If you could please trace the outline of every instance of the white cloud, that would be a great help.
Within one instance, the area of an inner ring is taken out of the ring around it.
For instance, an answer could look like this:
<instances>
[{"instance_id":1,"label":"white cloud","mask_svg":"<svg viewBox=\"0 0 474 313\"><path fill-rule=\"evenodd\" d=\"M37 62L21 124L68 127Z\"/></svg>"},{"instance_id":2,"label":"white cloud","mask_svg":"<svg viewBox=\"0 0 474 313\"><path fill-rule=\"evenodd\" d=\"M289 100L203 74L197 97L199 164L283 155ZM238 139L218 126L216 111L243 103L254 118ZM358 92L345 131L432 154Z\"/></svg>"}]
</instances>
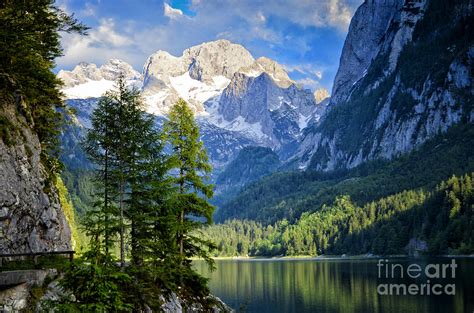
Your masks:
<instances>
[{"instance_id":1,"label":"white cloud","mask_svg":"<svg viewBox=\"0 0 474 313\"><path fill-rule=\"evenodd\" d=\"M324 73L327 69L327 67L323 65L319 64L303 63L305 64L287 64L283 65L286 71L292 76L291 73L296 73L297 79L294 80L298 83L302 85L306 88L313 90L317 89L322 87L324 82L323 79Z\"/></svg>"},{"instance_id":2,"label":"white cloud","mask_svg":"<svg viewBox=\"0 0 474 313\"><path fill-rule=\"evenodd\" d=\"M330 0L328 4L329 10L328 20L329 24L334 25L345 30L346 30L349 24L352 17L353 13L350 8L339 0Z\"/></svg>"},{"instance_id":3,"label":"white cloud","mask_svg":"<svg viewBox=\"0 0 474 313\"><path fill-rule=\"evenodd\" d=\"M134 62L136 57L136 46L134 38L119 32L115 23L114 19L108 18L106 19L101 19L98 27L90 30L88 36L82 36L75 34L63 34L62 39L62 44L64 51L64 55L57 60L57 63L60 68L69 68L82 61L91 62L101 64L111 58L120 58L130 62Z\"/></svg>"},{"instance_id":4,"label":"white cloud","mask_svg":"<svg viewBox=\"0 0 474 313\"><path fill-rule=\"evenodd\" d=\"M165 2L164 5L164 15L170 18L171 19L177 19L183 16L183 12L179 9L174 8L169 5L169 4Z\"/></svg>"},{"instance_id":5,"label":"white cloud","mask_svg":"<svg viewBox=\"0 0 474 313\"><path fill-rule=\"evenodd\" d=\"M97 15L96 14L96 6L92 5L90 2L86 2L86 3L83 10L80 11L80 15L89 17Z\"/></svg>"},{"instance_id":6,"label":"white cloud","mask_svg":"<svg viewBox=\"0 0 474 313\"><path fill-rule=\"evenodd\" d=\"M206 41L225 38L251 48L256 57L263 56L274 57L278 62L278 57L271 53L274 46L283 47L304 56L306 52L314 48L314 43L308 41L308 36L294 34L291 38L277 25L279 19L292 22L301 26L332 27L342 31L346 29L355 6L349 2L362 0L292 0L254 1L226 0L224 6L221 0L192 0L190 8L193 12L192 16L185 15L182 10L174 8L168 3L163 3L163 15L159 14L153 22L137 20L104 18L97 20L98 26L91 29L87 37L68 34L63 34L62 42L65 55L57 60L58 68L71 68L79 62L84 61L102 64L111 58L120 58L132 64L135 68L140 69L148 56L159 49L165 50L175 55L179 55L186 48ZM291 70L301 71L302 76L317 80L321 79L327 70L315 61L310 64L304 64ZM91 19L97 19L97 11L86 3L78 13L90 15ZM58 4L63 8L68 9L68 0L58 0Z\"/></svg>"},{"instance_id":7,"label":"white cloud","mask_svg":"<svg viewBox=\"0 0 474 313\"><path fill-rule=\"evenodd\" d=\"M323 65L321 65L308 63L306 64L290 64L292 65L287 64L283 65L286 71L291 73L292 72L297 72L300 74L310 76L314 76L319 80L323 79L323 74L325 70Z\"/></svg>"},{"instance_id":8,"label":"white cloud","mask_svg":"<svg viewBox=\"0 0 474 313\"><path fill-rule=\"evenodd\" d=\"M128 45L132 43L132 39L118 32L115 28L115 21L111 17L107 19L102 19L98 28L90 33L89 39L95 44L116 47L120 47Z\"/></svg>"},{"instance_id":9,"label":"white cloud","mask_svg":"<svg viewBox=\"0 0 474 313\"><path fill-rule=\"evenodd\" d=\"M257 15L257 19L261 22L263 23L266 22L266 18L265 15L262 14L262 12L258 12Z\"/></svg>"},{"instance_id":10,"label":"white cloud","mask_svg":"<svg viewBox=\"0 0 474 313\"><path fill-rule=\"evenodd\" d=\"M227 0L226 5L222 5L222 0L208 0L204 1L193 1L193 8L199 12L207 12L214 10L218 7L220 12L223 16L236 15L252 23L266 21L270 15L287 20L304 27L310 26L319 27L332 27L344 32L346 31L356 7L363 1L359 0L328 0L324 1L304 0L295 0L251 1Z\"/></svg>"}]
</instances>

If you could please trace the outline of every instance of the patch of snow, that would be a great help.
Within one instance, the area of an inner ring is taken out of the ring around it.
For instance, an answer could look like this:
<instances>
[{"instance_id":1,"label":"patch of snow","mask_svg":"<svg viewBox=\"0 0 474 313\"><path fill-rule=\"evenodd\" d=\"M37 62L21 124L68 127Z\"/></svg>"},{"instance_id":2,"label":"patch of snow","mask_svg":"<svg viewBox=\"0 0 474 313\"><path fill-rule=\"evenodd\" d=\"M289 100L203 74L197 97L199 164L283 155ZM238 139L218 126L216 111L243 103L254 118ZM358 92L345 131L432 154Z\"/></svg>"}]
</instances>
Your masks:
<instances>
[{"instance_id":1,"label":"patch of snow","mask_svg":"<svg viewBox=\"0 0 474 313\"><path fill-rule=\"evenodd\" d=\"M102 96L108 91L114 89L115 85L115 81L103 79L99 80L94 80L88 79L88 81L82 84L77 85L73 87L64 89L62 91L65 95L67 99L78 99L97 98ZM129 88L141 88L142 84L140 80L131 80L126 83Z\"/></svg>"},{"instance_id":2,"label":"patch of snow","mask_svg":"<svg viewBox=\"0 0 474 313\"><path fill-rule=\"evenodd\" d=\"M281 80L277 78L271 73L266 73L276 82L282 81Z\"/></svg>"},{"instance_id":3,"label":"patch of snow","mask_svg":"<svg viewBox=\"0 0 474 313\"><path fill-rule=\"evenodd\" d=\"M214 81L214 86L219 89L224 89L229 85L230 81L231 80L226 77L221 75L216 76L212 77L213 83Z\"/></svg>"},{"instance_id":4,"label":"patch of snow","mask_svg":"<svg viewBox=\"0 0 474 313\"><path fill-rule=\"evenodd\" d=\"M190 77L189 72L187 72L182 75L174 77L169 78L171 86L181 98L188 102L196 102L202 104L212 98L217 96L221 94L223 90L227 87L231 80L223 76L216 76L212 78L212 84L207 84L198 80L196 80ZM197 112L201 114L206 115L206 112Z\"/></svg>"},{"instance_id":5,"label":"patch of snow","mask_svg":"<svg viewBox=\"0 0 474 313\"><path fill-rule=\"evenodd\" d=\"M300 130L301 130L307 127L308 124L310 119L311 119L311 115L305 116L304 115L300 113L299 115L298 124Z\"/></svg>"},{"instance_id":6,"label":"patch of snow","mask_svg":"<svg viewBox=\"0 0 474 313\"><path fill-rule=\"evenodd\" d=\"M175 89L179 96L185 100L190 100L190 94L192 90L201 90L206 88L206 84L194 79L190 77L189 72L187 72L182 75L174 77L170 77L171 86Z\"/></svg>"},{"instance_id":7,"label":"patch of snow","mask_svg":"<svg viewBox=\"0 0 474 313\"><path fill-rule=\"evenodd\" d=\"M167 113L167 109L164 105L164 100L168 97L169 93L166 89L165 91L161 91L149 96L144 97L144 100L147 105L146 111L151 114L158 115L163 115Z\"/></svg>"},{"instance_id":8,"label":"patch of snow","mask_svg":"<svg viewBox=\"0 0 474 313\"><path fill-rule=\"evenodd\" d=\"M255 70L251 70L249 71L244 73L246 76L251 77L257 77L263 72Z\"/></svg>"},{"instance_id":9,"label":"patch of snow","mask_svg":"<svg viewBox=\"0 0 474 313\"><path fill-rule=\"evenodd\" d=\"M284 97L282 96L278 96L280 106L281 105L283 104L283 101Z\"/></svg>"},{"instance_id":10,"label":"patch of snow","mask_svg":"<svg viewBox=\"0 0 474 313\"><path fill-rule=\"evenodd\" d=\"M68 99L77 99L94 98L101 97L107 90L113 89L114 85L114 81L112 81L103 79L99 81L89 80L88 82L75 86L71 88L64 89L63 92Z\"/></svg>"},{"instance_id":11,"label":"patch of snow","mask_svg":"<svg viewBox=\"0 0 474 313\"><path fill-rule=\"evenodd\" d=\"M218 111L219 102L220 94L206 101L206 109L205 113L203 117L206 118L206 121L215 126L229 131L238 132L243 134L247 137L255 140L262 141L269 137L263 132L261 122L254 123L250 123L246 122L244 118L240 116L230 121L226 120Z\"/></svg>"},{"instance_id":12,"label":"patch of snow","mask_svg":"<svg viewBox=\"0 0 474 313\"><path fill-rule=\"evenodd\" d=\"M251 124L245 121L245 120L242 116L238 116L238 117L231 121L227 121L222 119L220 125L215 125L222 128L232 131L244 133L255 139L262 139L267 136L263 133L262 126L260 122L258 122Z\"/></svg>"}]
</instances>

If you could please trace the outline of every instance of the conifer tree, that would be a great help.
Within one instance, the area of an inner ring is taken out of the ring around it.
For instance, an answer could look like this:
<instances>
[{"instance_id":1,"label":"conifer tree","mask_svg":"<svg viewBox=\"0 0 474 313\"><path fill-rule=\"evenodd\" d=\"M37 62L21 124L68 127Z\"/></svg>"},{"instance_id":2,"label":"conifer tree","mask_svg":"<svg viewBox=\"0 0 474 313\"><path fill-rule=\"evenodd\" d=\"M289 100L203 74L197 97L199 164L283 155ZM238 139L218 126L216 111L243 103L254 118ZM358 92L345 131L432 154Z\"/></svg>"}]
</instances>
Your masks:
<instances>
[{"instance_id":1,"label":"conifer tree","mask_svg":"<svg viewBox=\"0 0 474 313\"><path fill-rule=\"evenodd\" d=\"M175 223L176 241L180 263L186 265L189 257L194 256L202 257L212 264L207 252L214 245L193 235L190 233L205 224L211 224L214 207L207 201L213 196L213 186L207 183L212 168L208 162L208 157L202 142L199 137L199 130L192 111L184 100L180 99L170 110L169 117L164 126L164 131L167 141L173 150L170 159L170 165L173 175L173 183L176 188L176 192L171 200L171 205L176 219Z\"/></svg>"},{"instance_id":2,"label":"conifer tree","mask_svg":"<svg viewBox=\"0 0 474 313\"><path fill-rule=\"evenodd\" d=\"M138 90L128 88L122 75L117 81L116 91L109 92L102 98L93 114L92 123L92 130L88 132L85 148L94 162L99 165L98 176L104 190L103 205L108 217L104 222L115 221L111 231L119 234L120 261L123 267L125 260L126 235L130 233L130 240L132 259L135 263L144 258L144 241L149 234L150 222L160 215L159 208L156 203L162 201L156 197L164 197L166 184L164 180L165 171L163 149L159 132L154 128L154 118L143 111L143 106Z\"/></svg>"},{"instance_id":3,"label":"conifer tree","mask_svg":"<svg viewBox=\"0 0 474 313\"><path fill-rule=\"evenodd\" d=\"M115 203L117 195L114 176L117 165L116 159L117 151L116 141L113 137L119 133L118 125L116 121L118 114L118 107L115 102L110 93L100 99L91 117L92 128L87 133L84 143L84 149L92 161L97 164L95 182L99 191L97 195L98 199L95 203L93 209L87 213L87 217L83 223L86 230L91 240L91 246L97 248L97 253L101 251L108 257L110 256L110 250L114 245L114 237L120 224Z\"/></svg>"}]
</instances>

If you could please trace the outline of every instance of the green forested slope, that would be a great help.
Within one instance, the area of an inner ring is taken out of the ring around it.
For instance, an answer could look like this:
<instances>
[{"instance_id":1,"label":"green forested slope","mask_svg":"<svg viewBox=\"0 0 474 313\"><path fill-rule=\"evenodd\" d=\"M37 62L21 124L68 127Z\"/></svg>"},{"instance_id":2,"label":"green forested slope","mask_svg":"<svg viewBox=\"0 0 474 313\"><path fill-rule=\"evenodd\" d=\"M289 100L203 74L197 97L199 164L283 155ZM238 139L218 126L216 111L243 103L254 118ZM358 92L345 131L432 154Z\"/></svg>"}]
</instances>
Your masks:
<instances>
[{"instance_id":1,"label":"green forested slope","mask_svg":"<svg viewBox=\"0 0 474 313\"><path fill-rule=\"evenodd\" d=\"M432 254L469 254L474 252L474 172L460 177L454 176L432 188L424 188L404 191L359 205L346 195L336 197L333 203L324 206L316 213L305 213L292 225L286 219L271 225L265 226L254 221L244 220L233 220L207 228L204 232L204 237L215 241L219 248L215 255L227 256L244 255L265 256L288 255L351 254L373 253L378 254L399 254L410 253L417 249Z\"/></svg>"},{"instance_id":2,"label":"green forested slope","mask_svg":"<svg viewBox=\"0 0 474 313\"><path fill-rule=\"evenodd\" d=\"M391 161L373 161L350 170L326 173L310 172L298 172L278 173L264 178L244 188L241 193L220 208L216 215L216 221L223 222L228 219L251 219L268 225L284 218L292 222L304 212L313 212L319 210L323 204L331 204L338 195L349 195L356 204L361 204L405 190L423 187L431 188L442 180L446 180L452 175L460 175L474 171L474 158L472 154L472 148L474 144L474 130L470 123L455 125L445 133L437 136L416 150Z\"/></svg>"}]
</instances>

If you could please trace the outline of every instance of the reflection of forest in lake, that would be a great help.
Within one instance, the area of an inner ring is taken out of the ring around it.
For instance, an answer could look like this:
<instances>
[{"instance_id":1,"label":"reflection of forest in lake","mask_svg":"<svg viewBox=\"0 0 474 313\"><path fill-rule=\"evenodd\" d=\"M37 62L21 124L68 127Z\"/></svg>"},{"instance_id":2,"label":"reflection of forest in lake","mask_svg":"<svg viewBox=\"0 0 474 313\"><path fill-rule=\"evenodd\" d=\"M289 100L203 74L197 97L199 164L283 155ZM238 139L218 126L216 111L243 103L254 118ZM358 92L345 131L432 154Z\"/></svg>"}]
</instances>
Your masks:
<instances>
[{"instance_id":1,"label":"reflection of forest in lake","mask_svg":"<svg viewBox=\"0 0 474 313\"><path fill-rule=\"evenodd\" d=\"M377 278L377 259L369 260L355 260L343 259L337 260L216 260L217 270L210 274L205 264L200 261L195 262L196 267L204 276L209 277L211 291L236 310L244 306L247 312L379 312L474 312L474 259L457 259L458 268L456 274L456 279L447 283L456 283L456 296L450 296L378 296L377 291L377 284L384 282ZM413 263L423 264L429 261L417 259L406 259L395 261L406 265ZM409 284L416 281L406 278L388 282ZM429 263L449 263L450 259L432 259ZM427 278L420 278L424 283Z\"/></svg>"}]
</instances>

